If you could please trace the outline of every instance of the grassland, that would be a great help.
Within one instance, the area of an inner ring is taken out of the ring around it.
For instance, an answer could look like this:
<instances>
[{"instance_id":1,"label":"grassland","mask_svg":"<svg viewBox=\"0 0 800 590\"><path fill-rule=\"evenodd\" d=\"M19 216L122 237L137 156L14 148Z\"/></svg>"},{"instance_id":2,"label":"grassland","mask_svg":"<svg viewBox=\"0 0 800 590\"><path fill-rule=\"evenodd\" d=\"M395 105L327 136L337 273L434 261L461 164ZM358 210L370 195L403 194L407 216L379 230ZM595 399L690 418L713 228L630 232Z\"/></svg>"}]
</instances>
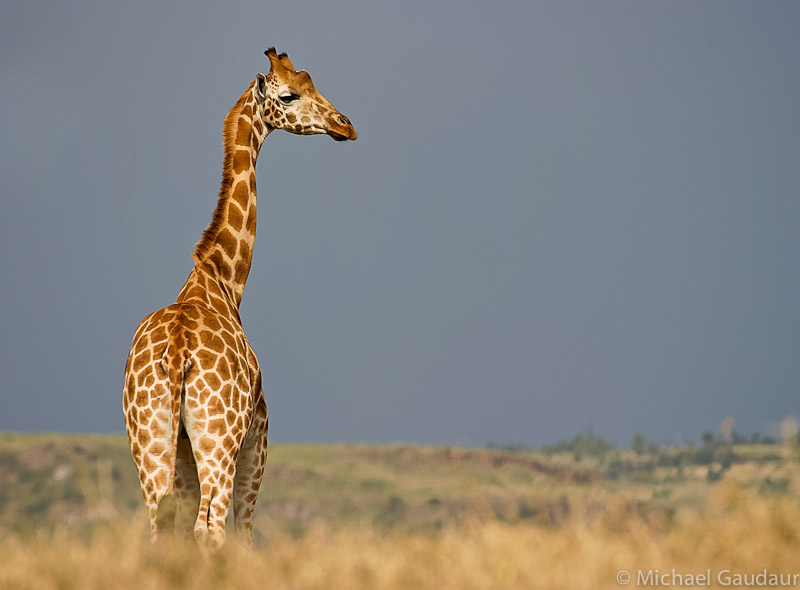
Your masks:
<instances>
[{"instance_id":1,"label":"grassland","mask_svg":"<svg viewBox=\"0 0 800 590\"><path fill-rule=\"evenodd\" d=\"M631 587L637 587L638 571L674 572L682 576L711 572L710 587L722 587L716 577L725 570L744 573L800 573L800 465L795 454L778 447L742 446L709 456L708 464L693 463L683 449L649 454L616 449L596 456L575 453L437 448L402 445L274 445L257 512L257 551L251 556L234 542L212 559L202 559L192 544L173 539L150 545L138 485L124 438L113 436L24 435L0 434L0 588L151 588L155 590L170 588L399 588L619 588L618 571L632 573Z\"/></svg>"}]
</instances>

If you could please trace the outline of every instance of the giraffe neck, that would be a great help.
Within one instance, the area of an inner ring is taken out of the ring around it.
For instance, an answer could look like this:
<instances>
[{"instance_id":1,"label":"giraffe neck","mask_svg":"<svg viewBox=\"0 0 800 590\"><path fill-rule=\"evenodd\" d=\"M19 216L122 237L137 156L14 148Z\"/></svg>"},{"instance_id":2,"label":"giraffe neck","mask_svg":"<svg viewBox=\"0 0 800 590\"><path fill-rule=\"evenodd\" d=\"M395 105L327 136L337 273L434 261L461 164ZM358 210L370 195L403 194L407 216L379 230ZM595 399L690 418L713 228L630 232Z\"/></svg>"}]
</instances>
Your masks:
<instances>
[{"instance_id":1,"label":"giraffe neck","mask_svg":"<svg viewBox=\"0 0 800 590\"><path fill-rule=\"evenodd\" d=\"M257 158L263 141L271 130L264 125L259 117L252 84L242 96L226 117L223 129L225 155L219 200L211 221L197 245L193 257L196 265L178 297L178 303L200 298L208 300L209 293L202 293L203 289L221 291L235 308L239 306L251 265L256 229L256 181L255 170Z\"/></svg>"}]
</instances>

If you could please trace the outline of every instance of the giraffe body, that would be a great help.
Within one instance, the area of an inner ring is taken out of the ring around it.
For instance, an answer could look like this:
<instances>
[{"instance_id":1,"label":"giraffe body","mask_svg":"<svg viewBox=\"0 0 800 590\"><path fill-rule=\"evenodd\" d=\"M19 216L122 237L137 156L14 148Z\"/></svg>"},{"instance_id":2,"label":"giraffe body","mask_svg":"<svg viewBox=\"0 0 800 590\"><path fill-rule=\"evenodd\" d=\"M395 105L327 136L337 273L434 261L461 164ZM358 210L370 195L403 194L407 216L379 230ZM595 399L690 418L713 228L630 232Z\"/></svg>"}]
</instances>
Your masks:
<instances>
[{"instance_id":1,"label":"giraffe body","mask_svg":"<svg viewBox=\"0 0 800 590\"><path fill-rule=\"evenodd\" d=\"M126 366L122 400L127 432L149 516L153 541L159 533L159 505L165 496L175 494L175 527L194 536L204 547L217 548L225 542L225 523L232 504L236 531L243 533L245 542L252 545L252 516L266 462L268 417L258 360L245 335L238 312L252 257L256 225L256 163L263 140L276 128L299 134L327 134L339 141L357 138L351 123L317 92L307 72L296 72L286 55L267 50L271 66L267 77L259 73L225 119L223 130L225 145L222 185L216 211L193 255L195 265L174 304L150 314L137 326Z\"/></svg>"}]
</instances>

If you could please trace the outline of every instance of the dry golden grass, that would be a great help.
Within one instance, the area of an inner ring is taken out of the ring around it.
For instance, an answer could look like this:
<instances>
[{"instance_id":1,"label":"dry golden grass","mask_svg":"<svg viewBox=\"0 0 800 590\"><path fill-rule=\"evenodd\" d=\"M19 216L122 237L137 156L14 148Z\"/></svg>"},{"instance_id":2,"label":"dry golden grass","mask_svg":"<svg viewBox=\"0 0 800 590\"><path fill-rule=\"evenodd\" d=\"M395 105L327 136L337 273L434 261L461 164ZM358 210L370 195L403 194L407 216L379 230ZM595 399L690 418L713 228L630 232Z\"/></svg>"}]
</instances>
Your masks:
<instances>
[{"instance_id":1,"label":"dry golden grass","mask_svg":"<svg viewBox=\"0 0 800 590\"><path fill-rule=\"evenodd\" d=\"M334 530L319 521L298 539L279 533L267 533L264 546L251 555L232 542L213 558L203 559L192 544L173 541L150 545L142 522L111 524L98 528L84 540L66 529L28 539L11 536L0 538L0 589L153 589L190 588L194 590L253 589L437 589L586 589L620 588L616 574L623 569L634 575L629 587L637 587L636 571L652 569L690 574L712 570L711 587L719 587L714 577L723 569L742 572L800 573L800 510L796 501L784 498L766 499L732 484L720 484L703 513L680 511L672 522L647 522L627 509L628 503L608 501L603 512L590 520L573 520L556 527L506 524L490 518L478 519L434 533L381 532L368 527L346 527Z\"/></svg>"}]
</instances>

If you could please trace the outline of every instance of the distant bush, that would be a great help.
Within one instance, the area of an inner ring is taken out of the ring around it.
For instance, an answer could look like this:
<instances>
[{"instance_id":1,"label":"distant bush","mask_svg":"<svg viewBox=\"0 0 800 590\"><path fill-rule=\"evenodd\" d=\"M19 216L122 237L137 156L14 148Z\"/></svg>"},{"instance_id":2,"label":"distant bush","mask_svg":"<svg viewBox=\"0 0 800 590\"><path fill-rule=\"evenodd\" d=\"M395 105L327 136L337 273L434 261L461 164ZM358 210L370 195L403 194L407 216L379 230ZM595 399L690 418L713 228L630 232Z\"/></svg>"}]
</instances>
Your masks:
<instances>
[{"instance_id":1,"label":"distant bush","mask_svg":"<svg viewBox=\"0 0 800 590\"><path fill-rule=\"evenodd\" d=\"M783 478L774 478L767 476L762 481L759 487L759 493L762 495L783 495L788 491L791 483L791 479L787 477Z\"/></svg>"},{"instance_id":2,"label":"distant bush","mask_svg":"<svg viewBox=\"0 0 800 590\"><path fill-rule=\"evenodd\" d=\"M571 452L576 460L581 460L583 456L588 456L598 458L603 458L610 451L615 450L615 446L605 439L601 437L594 435L590 429L584 433L580 433L567 442L563 440L556 444L543 447L542 452L547 455L564 452Z\"/></svg>"},{"instance_id":3,"label":"distant bush","mask_svg":"<svg viewBox=\"0 0 800 590\"><path fill-rule=\"evenodd\" d=\"M632 462L617 458L610 461L606 469L605 475L606 479L613 481L618 480L631 474L635 471L635 467Z\"/></svg>"},{"instance_id":4,"label":"distant bush","mask_svg":"<svg viewBox=\"0 0 800 590\"><path fill-rule=\"evenodd\" d=\"M373 520L374 526L386 529L391 528L404 520L408 507L407 503L400 496L392 495L388 500L385 505L376 516Z\"/></svg>"},{"instance_id":5,"label":"distant bush","mask_svg":"<svg viewBox=\"0 0 800 590\"><path fill-rule=\"evenodd\" d=\"M521 444L499 444L491 442L487 444L487 449L491 450L495 450L502 451L508 453L520 453L529 452L532 450L531 448Z\"/></svg>"}]
</instances>

